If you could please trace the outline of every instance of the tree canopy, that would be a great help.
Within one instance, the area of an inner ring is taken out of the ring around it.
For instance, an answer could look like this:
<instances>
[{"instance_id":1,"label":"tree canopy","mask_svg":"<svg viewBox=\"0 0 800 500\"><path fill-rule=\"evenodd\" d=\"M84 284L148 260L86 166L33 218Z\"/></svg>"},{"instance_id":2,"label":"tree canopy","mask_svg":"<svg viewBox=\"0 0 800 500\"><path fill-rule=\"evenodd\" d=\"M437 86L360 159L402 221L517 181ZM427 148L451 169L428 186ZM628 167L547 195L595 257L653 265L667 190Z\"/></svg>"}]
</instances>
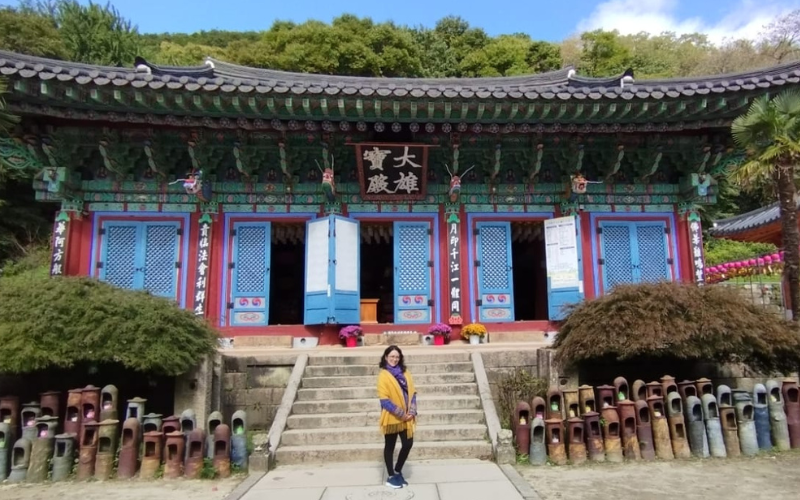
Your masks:
<instances>
[{"instance_id":1,"label":"tree canopy","mask_svg":"<svg viewBox=\"0 0 800 500\"><path fill-rule=\"evenodd\" d=\"M0 373L26 373L51 368L69 368L78 364L93 363L98 364L117 363L131 370L173 376L187 372L215 349L217 336L214 330L190 311L183 310L169 300L153 296L146 292L125 290L85 277L48 278L46 266L27 268L17 265L19 275L0 277Z\"/></svg>"},{"instance_id":2,"label":"tree canopy","mask_svg":"<svg viewBox=\"0 0 800 500\"><path fill-rule=\"evenodd\" d=\"M737 288L722 285L699 287L693 284L659 283L652 284L617 285L611 293L573 307L561 327L554 344L557 362L566 366L579 364L584 361L603 359L621 361L639 358L660 358L701 361L742 363L762 373L781 372L792 373L800 363L800 334L794 324L765 308L753 304L741 296Z\"/></svg>"},{"instance_id":3,"label":"tree canopy","mask_svg":"<svg viewBox=\"0 0 800 500\"><path fill-rule=\"evenodd\" d=\"M344 14L327 23L313 20L297 23L277 20L262 30L241 32L213 30L190 33L141 33L110 4L80 3L75 0L26 0L17 8L0 8L0 48L30 54L98 64L131 66L135 56L140 55L155 63L174 65L197 65L206 56L214 56L234 63L292 71L363 76L434 77L505 76L547 71L571 64L576 66L579 73L591 76L608 76L632 69L637 78L659 78L739 71L780 63L800 56L800 10L775 19L756 40L738 39L715 45L704 34L646 33L623 35L615 31L597 30L580 34L559 42L538 40L529 34L511 33L491 37L482 29L457 16L443 17L433 27L400 25Z\"/></svg>"}]
</instances>

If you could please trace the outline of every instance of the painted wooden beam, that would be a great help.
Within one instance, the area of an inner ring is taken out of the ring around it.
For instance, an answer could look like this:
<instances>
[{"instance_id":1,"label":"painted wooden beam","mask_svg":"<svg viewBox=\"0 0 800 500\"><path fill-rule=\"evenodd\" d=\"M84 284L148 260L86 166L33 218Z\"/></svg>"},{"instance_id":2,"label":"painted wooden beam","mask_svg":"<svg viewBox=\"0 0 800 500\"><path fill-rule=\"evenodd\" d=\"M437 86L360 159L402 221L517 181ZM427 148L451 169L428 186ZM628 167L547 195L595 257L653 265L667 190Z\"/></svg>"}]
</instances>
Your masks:
<instances>
[{"instance_id":1,"label":"painted wooden beam","mask_svg":"<svg viewBox=\"0 0 800 500\"><path fill-rule=\"evenodd\" d=\"M575 106L575 111L572 116L572 119L575 120L579 119L583 113L585 105L582 103L579 104Z\"/></svg>"},{"instance_id":2,"label":"painted wooden beam","mask_svg":"<svg viewBox=\"0 0 800 500\"><path fill-rule=\"evenodd\" d=\"M483 116L485 112L486 104L482 102L480 102L477 107L477 111L476 120L479 121L483 119Z\"/></svg>"},{"instance_id":3,"label":"painted wooden beam","mask_svg":"<svg viewBox=\"0 0 800 500\"><path fill-rule=\"evenodd\" d=\"M330 112L328 106L328 99L324 97L320 99L319 100L320 108L321 112L324 117L328 117L330 116Z\"/></svg>"},{"instance_id":4,"label":"painted wooden beam","mask_svg":"<svg viewBox=\"0 0 800 500\"><path fill-rule=\"evenodd\" d=\"M616 113L617 109L617 104L615 103L610 103L607 107L607 111L603 117L603 119L607 119L614 115Z\"/></svg>"},{"instance_id":5,"label":"painted wooden beam","mask_svg":"<svg viewBox=\"0 0 800 500\"><path fill-rule=\"evenodd\" d=\"M308 117L312 116L311 106L310 99L308 98L303 98L301 102L302 108L305 116Z\"/></svg>"},{"instance_id":6,"label":"painted wooden beam","mask_svg":"<svg viewBox=\"0 0 800 500\"><path fill-rule=\"evenodd\" d=\"M256 98L254 97L248 97L247 100L247 105L251 113L258 115L260 114L259 111L258 102Z\"/></svg>"},{"instance_id":7,"label":"painted wooden beam","mask_svg":"<svg viewBox=\"0 0 800 500\"><path fill-rule=\"evenodd\" d=\"M536 104L532 103L528 103L527 106L527 111L523 119L526 121L531 119L536 112Z\"/></svg>"},{"instance_id":8,"label":"painted wooden beam","mask_svg":"<svg viewBox=\"0 0 800 500\"><path fill-rule=\"evenodd\" d=\"M557 115L556 115L554 119L556 120L560 120L566 114L568 109L568 105L566 104L561 104L559 107L559 111Z\"/></svg>"},{"instance_id":9,"label":"painted wooden beam","mask_svg":"<svg viewBox=\"0 0 800 500\"><path fill-rule=\"evenodd\" d=\"M339 117L343 118L347 116L346 111L346 104L344 99L343 98L339 98L338 100L337 98L337 105Z\"/></svg>"},{"instance_id":10,"label":"painted wooden beam","mask_svg":"<svg viewBox=\"0 0 800 500\"><path fill-rule=\"evenodd\" d=\"M289 114L293 116L295 115L295 113L293 103L293 98L291 97L288 97L284 98L284 107Z\"/></svg>"},{"instance_id":11,"label":"painted wooden beam","mask_svg":"<svg viewBox=\"0 0 800 500\"><path fill-rule=\"evenodd\" d=\"M509 120L515 120L517 115L519 111L519 105L518 103L514 103L511 105L511 109L509 115Z\"/></svg>"}]
</instances>

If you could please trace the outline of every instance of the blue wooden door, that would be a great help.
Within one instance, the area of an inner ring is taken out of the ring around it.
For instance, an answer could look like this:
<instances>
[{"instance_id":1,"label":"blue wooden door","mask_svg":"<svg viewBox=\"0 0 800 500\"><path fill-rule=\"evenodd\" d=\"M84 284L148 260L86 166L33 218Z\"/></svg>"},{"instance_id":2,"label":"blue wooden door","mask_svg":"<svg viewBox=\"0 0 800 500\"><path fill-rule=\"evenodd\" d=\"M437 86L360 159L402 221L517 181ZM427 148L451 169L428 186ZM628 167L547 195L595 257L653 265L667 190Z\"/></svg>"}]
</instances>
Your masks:
<instances>
[{"instance_id":1,"label":"blue wooden door","mask_svg":"<svg viewBox=\"0 0 800 500\"><path fill-rule=\"evenodd\" d=\"M307 222L305 277L304 324L360 324L360 230L358 221L338 216L333 215Z\"/></svg>"},{"instance_id":2,"label":"blue wooden door","mask_svg":"<svg viewBox=\"0 0 800 500\"><path fill-rule=\"evenodd\" d=\"M645 222L636 224L635 238L636 270L638 282L654 282L671 280L671 261L668 250L668 236L665 222Z\"/></svg>"},{"instance_id":3,"label":"blue wooden door","mask_svg":"<svg viewBox=\"0 0 800 500\"><path fill-rule=\"evenodd\" d=\"M142 287L154 295L170 298L175 298L178 290L178 273L180 269L179 252L179 238L180 228L178 222L149 222L143 224L140 229L142 233L141 241L144 247L142 251L143 268L142 279Z\"/></svg>"},{"instance_id":4,"label":"blue wooden door","mask_svg":"<svg viewBox=\"0 0 800 500\"><path fill-rule=\"evenodd\" d=\"M604 293L611 290L618 284L662 281L671 279L669 252L667 245L668 238L665 222L645 222L603 221L599 225L601 253L600 264L602 271Z\"/></svg>"},{"instance_id":5,"label":"blue wooden door","mask_svg":"<svg viewBox=\"0 0 800 500\"><path fill-rule=\"evenodd\" d=\"M331 291L330 286L331 257L330 218L324 218L311 220L306 223L304 311L304 324L309 325L327 324L329 316Z\"/></svg>"},{"instance_id":6,"label":"blue wooden door","mask_svg":"<svg viewBox=\"0 0 800 500\"><path fill-rule=\"evenodd\" d=\"M146 290L155 295L173 299L177 299L178 289L178 274L180 270L179 252L180 248L180 222L104 221L101 230L101 259L97 264L99 271L99 279L121 288L137 290Z\"/></svg>"},{"instance_id":7,"label":"blue wooden door","mask_svg":"<svg viewBox=\"0 0 800 500\"><path fill-rule=\"evenodd\" d=\"M360 225L358 221L339 216L329 216L331 220L332 234L332 248L333 266L331 287L333 292L330 322L343 325L360 323Z\"/></svg>"},{"instance_id":8,"label":"blue wooden door","mask_svg":"<svg viewBox=\"0 0 800 500\"><path fill-rule=\"evenodd\" d=\"M418 323L430 323L432 299L431 293L432 283L432 271L433 261L431 251L431 222L396 221L393 228L394 256L394 277L395 323L401 324Z\"/></svg>"},{"instance_id":9,"label":"blue wooden door","mask_svg":"<svg viewBox=\"0 0 800 500\"><path fill-rule=\"evenodd\" d=\"M548 316L550 320L557 321L565 318L565 306L581 302L584 298L581 244L579 220L574 215L545 221L544 226L548 277L547 282L548 304Z\"/></svg>"},{"instance_id":10,"label":"blue wooden door","mask_svg":"<svg viewBox=\"0 0 800 500\"><path fill-rule=\"evenodd\" d=\"M510 222L478 222L476 226L476 235L477 259L475 263L477 268L478 290L478 318L484 322L503 322L514 321L513 290L511 240L511 229Z\"/></svg>"},{"instance_id":11,"label":"blue wooden door","mask_svg":"<svg viewBox=\"0 0 800 500\"><path fill-rule=\"evenodd\" d=\"M228 267L232 269L231 278L229 309L232 309L231 314L230 324L235 325L264 326L268 324L269 318L271 227L269 222L238 222L233 224L232 237L232 260Z\"/></svg>"},{"instance_id":12,"label":"blue wooden door","mask_svg":"<svg viewBox=\"0 0 800 500\"><path fill-rule=\"evenodd\" d=\"M117 221L105 221L101 228L101 258L96 265L99 271L99 279L120 288L129 289L141 289L143 283L142 274L140 270L143 266L141 255L139 251L139 238L141 223L137 222Z\"/></svg>"}]
</instances>

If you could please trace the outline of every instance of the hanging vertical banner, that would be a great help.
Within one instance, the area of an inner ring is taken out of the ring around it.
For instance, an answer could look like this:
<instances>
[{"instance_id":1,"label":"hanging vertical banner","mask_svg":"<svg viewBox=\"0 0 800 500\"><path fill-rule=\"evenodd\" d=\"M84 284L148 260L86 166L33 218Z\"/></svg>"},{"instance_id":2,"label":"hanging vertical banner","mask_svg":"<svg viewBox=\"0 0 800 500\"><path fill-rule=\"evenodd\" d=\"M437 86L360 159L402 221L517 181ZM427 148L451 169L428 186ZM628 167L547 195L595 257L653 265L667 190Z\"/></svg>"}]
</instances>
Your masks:
<instances>
[{"instance_id":1,"label":"hanging vertical banner","mask_svg":"<svg viewBox=\"0 0 800 500\"><path fill-rule=\"evenodd\" d=\"M704 263L702 229L699 215L695 212L691 212L687 218L689 229L689 235L692 254L691 256L693 265L693 270L695 281L699 286L705 285Z\"/></svg>"},{"instance_id":2,"label":"hanging vertical banner","mask_svg":"<svg viewBox=\"0 0 800 500\"><path fill-rule=\"evenodd\" d=\"M460 249L460 222L457 214L452 213L447 215L446 226L447 224L448 258L448 278L449 316L448 323L452 325L461 325L463 321L461 314L461 277L460 264L461 260Z\"/></svg>"},{"instance_id":3,"label":"hanging vertical banner","mask_svg":"<svg viewBox=\"0 0 800 500\"><path fill-rule=\"evenodd\" d=\"M66 253L69 223L69 217L67 213L62 211L57 215L54 227L52 241L50 276L60 276L64 275L65 269Z\"/></svg>"},{"instance_id":4,"label":"hanging vertical banner","mask_svg":"<svg viewBox=\"0 0 800 500\"><path fill-rule=\"evenodd\" d=\"M203 214L199 222L199 232L197 256L196 266L197 274L193 307L195 315L202 316L205 314L205 303L207 287L210 258L210 243L212 220L209 214Z\"/></svg>"}]
</instances>

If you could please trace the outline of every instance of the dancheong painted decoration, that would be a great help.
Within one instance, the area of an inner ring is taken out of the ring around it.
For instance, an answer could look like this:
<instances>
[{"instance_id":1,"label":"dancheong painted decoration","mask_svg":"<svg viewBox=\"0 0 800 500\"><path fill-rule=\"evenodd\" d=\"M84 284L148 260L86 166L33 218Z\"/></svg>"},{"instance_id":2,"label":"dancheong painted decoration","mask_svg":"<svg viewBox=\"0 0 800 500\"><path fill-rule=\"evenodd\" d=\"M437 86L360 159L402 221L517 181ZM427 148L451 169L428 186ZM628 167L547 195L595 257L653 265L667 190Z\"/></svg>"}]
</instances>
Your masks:
<instances>
[{"instance_id":1,"label":"dancheong painted decoration","mask_svg":"<svg viewBox=\"0 0 800 500\"><path fill-rule=\"evenodd\" d=\"M535 75L473 79L407 79L340 77L241 67L211 58L196 67L160 67L138 58L132 67L109 68L0 52L0 73L9 79L8 108L23 119L8 138L0 138L0 156L12 168L37 170L34 185L38 200L60 204L53 242L52 275L89 275L121 287L151 291L203 316L225 335L328 335L342 325L360 323L365 332L425 331L430 324L496 323L503 331L543 331L564 316L564 306L600 296L619 284L664 280L704 282L699 208L716 201L719 176L744 157L731 141L729 125L758 96L800 86L800 62L747 73L669 80L637 81L631 72L608 78L583 78L571 68Z\"/></svg>"}]
</instances>

